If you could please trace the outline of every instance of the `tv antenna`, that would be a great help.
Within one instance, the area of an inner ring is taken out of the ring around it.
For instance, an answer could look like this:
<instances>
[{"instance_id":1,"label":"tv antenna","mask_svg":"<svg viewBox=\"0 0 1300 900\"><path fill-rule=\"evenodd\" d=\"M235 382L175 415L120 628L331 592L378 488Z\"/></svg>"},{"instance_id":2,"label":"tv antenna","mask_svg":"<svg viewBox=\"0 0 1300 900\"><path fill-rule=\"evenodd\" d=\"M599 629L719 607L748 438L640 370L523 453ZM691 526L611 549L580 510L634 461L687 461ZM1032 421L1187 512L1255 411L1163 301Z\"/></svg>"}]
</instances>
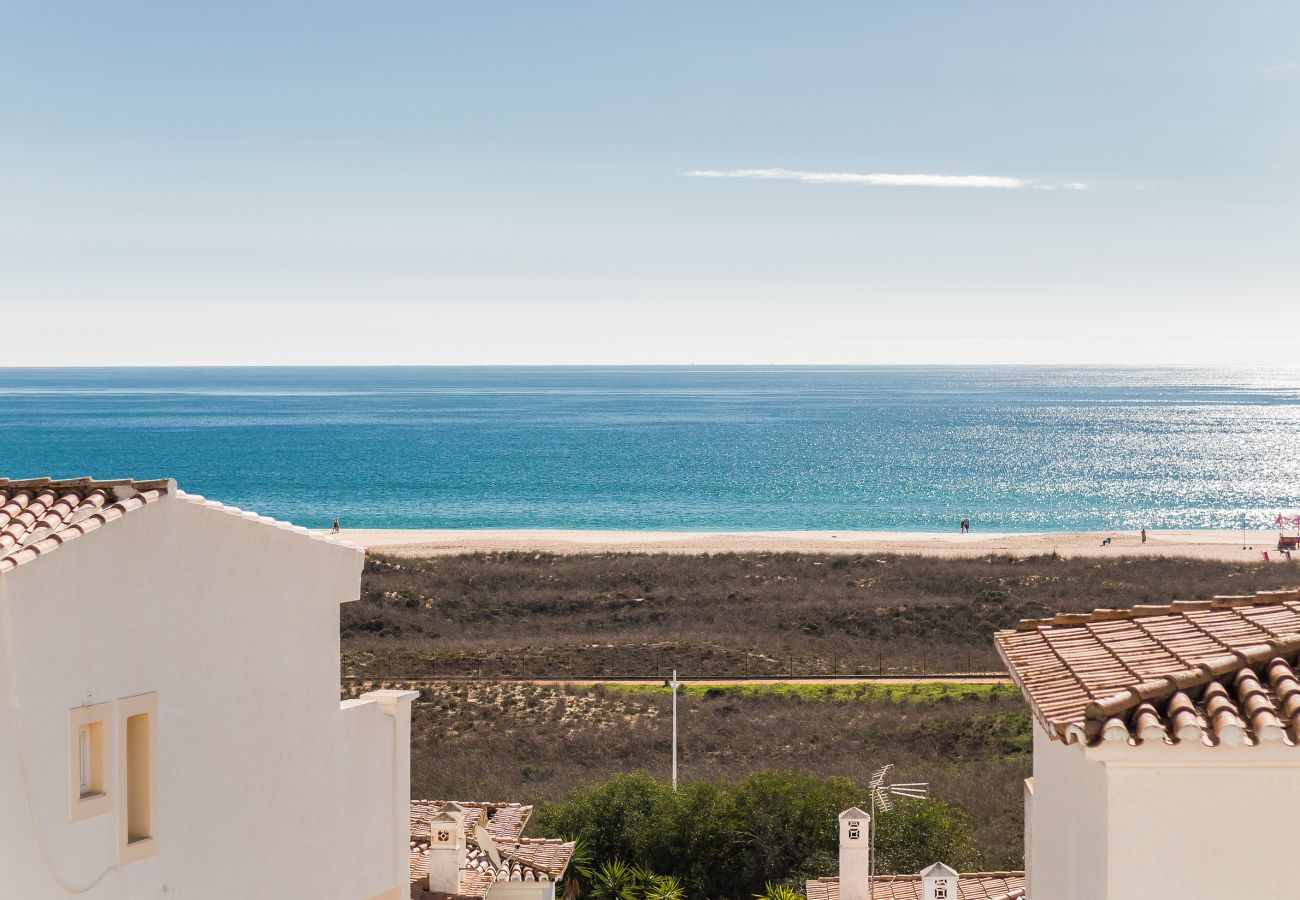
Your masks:
<instances>
[{"instance_id":1,"label":"tv antenna","mask_svg":"<svg viewBox=\"0 0 1300 900\"><path fill-rule=\"evenodd\" d=\"M869 783L871 814L869 825L870 835L870 843L868 897L873 893L873 882L876 859L876 840L878 811L892 811L894 797L917 800L925 800L928 796L929 783L886 783L894 764L886 764L874 772Z\"/></svg>"}]
</instances>

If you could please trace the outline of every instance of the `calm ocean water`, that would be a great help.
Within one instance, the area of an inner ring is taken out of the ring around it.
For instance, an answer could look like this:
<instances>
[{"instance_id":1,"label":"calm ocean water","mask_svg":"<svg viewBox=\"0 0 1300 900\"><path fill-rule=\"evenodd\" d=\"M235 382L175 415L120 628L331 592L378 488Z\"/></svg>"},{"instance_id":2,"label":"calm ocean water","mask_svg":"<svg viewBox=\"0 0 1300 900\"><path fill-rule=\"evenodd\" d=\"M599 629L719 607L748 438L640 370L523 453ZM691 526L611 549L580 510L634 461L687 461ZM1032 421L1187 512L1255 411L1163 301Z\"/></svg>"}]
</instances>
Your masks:
<instances>
[{"instance_id":1,"label":"calm ocean water","mask_svg":"<svg viewBox=\"0 0 1300 900\"><path fill-rule=\"evenodd\" d=\"M841 529L953 530L964 515L980 530L1269 526L1275 512L1300 507L1300 369L975 368L490 368L0 369L0 475L176 477L187 490L305 525L324 526L337 514L346 527L535 527L693 529Z\"/></svg>"}]
</instances>

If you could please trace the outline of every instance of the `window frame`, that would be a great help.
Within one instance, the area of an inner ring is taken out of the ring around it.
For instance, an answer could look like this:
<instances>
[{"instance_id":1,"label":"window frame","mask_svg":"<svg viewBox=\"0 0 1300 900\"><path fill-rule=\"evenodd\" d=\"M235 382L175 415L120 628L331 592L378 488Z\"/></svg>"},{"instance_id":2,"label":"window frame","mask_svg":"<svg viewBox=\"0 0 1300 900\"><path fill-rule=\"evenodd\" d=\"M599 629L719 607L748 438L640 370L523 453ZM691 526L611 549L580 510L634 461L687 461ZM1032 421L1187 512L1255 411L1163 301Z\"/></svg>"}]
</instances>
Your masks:
<instances>
[{"instance_id":1,"label":"window frame","mask_svg":"<svg viewBox=\"0 0 1300 900\"><path fill-rule=\"evenodd\" d=\"M124 864L153 856L158 852L157 788L158 701L156 693L147 693L122 699L118 703L117 718L117 782L123 798L118 805L118 851L119 863ZM144 750L147 781L146 792L148 835L134 839L130 838L130 813L134 802L129 770L133 761L130 751L130 718L146 715L148 728Z\"/></svg>"},{"instance_id":2,"label":"window frame","mask_svg":"<svg viewBox=\"0 0 1300 900\"><path fill-rule=\"evenodd\" d=\"M109 749L112 745L112 731L113 725L112 702L104 702L70 709L68 720L68 762L69 816L72 823L78 822L109 812L113 804L113 792L110 780L111 769L108 756ZM82 792L83 753L81 736L84 730L88 733L91 791Z\"/></svg>"}]
</instances>

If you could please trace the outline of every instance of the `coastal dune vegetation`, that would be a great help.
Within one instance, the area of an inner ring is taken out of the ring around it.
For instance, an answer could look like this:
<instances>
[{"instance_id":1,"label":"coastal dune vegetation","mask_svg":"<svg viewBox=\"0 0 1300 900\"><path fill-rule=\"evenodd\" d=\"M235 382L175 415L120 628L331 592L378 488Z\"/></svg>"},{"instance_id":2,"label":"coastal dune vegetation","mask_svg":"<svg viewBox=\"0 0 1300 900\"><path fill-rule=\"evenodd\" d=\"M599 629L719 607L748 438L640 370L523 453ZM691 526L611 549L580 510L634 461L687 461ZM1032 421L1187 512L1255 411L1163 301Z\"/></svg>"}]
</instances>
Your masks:
<instances>
[{"instance_id":1,"label":"coastal dune vegetation","mask_svg":"<svg viewBox=\"0 0 1300 900\"><path fill-rule=\"evenodd\" d=\"M552 554L505 552L416 559L371 555L366 564L361 601L342 607L344 677L565 676L662 675L673 669L696 676L905 675L1001 670L990 637L1022 618L1286 587L1300 583L1300 569L1290 564L1239 564L1171 557L1062 558L1049 555L1032 557L940 558L918 556L769 553L702 555L636 554Z\"/></svg>"},{"instance_id":2,"label":"coastal dune vegetation","mask_svg":"<svg viewBox=\"0 0 1300 900\"><path fill-rule=\"evenodd\" d=\"M819 779L849 779L860 791L874 768L892 762L899 781L930 781L933 796L969 822L971 862L993 871L1023 866L1022 782L1031 772L1031 721L1022 699L1010 684L907 683L924 672L998 672L991 634L1026 617L1280 588L1300 585L1300 570L1289 564L1236 564L1185 558L955 558L777 553L703 555L549 554L506 552L414 559L380 555L367 558L360 601L342 606L343 690L348 696L375 687L410 687L422 692L412 720L412 789L415 796L517 800L541 805L537 822L567 822L555 809L575 809L590 800L593 783L638 770L661 782L670 774L671 696L661 677L636 684L562 684L528 679L666 675L674 667L683 674L738 679L735 685L687 685L680 696L680 772L683 784L706 783L723 792L760 773L779 769ZM873 675L900 675L895 683L745 683L742 676ZM813 855L783 869L788 879L811 873L827 861ZM630 865L658 865L652 857L622 859ZM657 874L696 877L675 868ZM609 844L610 859L627 853Z\"/></svg>"}]
</instances>

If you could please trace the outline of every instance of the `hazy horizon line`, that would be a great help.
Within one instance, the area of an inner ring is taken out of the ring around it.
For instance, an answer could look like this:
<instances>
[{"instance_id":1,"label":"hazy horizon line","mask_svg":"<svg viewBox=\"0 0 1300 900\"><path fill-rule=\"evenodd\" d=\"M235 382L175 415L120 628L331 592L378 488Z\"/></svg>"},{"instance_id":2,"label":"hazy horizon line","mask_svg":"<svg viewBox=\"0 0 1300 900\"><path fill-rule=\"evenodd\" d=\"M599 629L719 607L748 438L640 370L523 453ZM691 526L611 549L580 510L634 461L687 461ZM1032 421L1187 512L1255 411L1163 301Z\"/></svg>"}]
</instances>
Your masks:
<instances>
[{"instance_id":1,"label":"hazy horizon line","mask_svg":"<svg viewBox=\"0 0 1300 900\"><path fill-rule=\"evenodd\" d=\"M490 362L480 363L283 363L269 362L237 363L135 363L0 365L0 372L26 370L165 369L362 369L436 368L441 369L518 368L541 369L608 369L625 368L654 369L711 368L717 369L738 368L956 368L968 369L1017 368L1169 368L1201 369L1210 368L1265 369L1300 369L1300 365L1269 365L1257 363L1225 362L995 362L893 362L875 363L853 362L753 362L647 363L643 362L507 363Z\"/></svg>"}]
</instances>

